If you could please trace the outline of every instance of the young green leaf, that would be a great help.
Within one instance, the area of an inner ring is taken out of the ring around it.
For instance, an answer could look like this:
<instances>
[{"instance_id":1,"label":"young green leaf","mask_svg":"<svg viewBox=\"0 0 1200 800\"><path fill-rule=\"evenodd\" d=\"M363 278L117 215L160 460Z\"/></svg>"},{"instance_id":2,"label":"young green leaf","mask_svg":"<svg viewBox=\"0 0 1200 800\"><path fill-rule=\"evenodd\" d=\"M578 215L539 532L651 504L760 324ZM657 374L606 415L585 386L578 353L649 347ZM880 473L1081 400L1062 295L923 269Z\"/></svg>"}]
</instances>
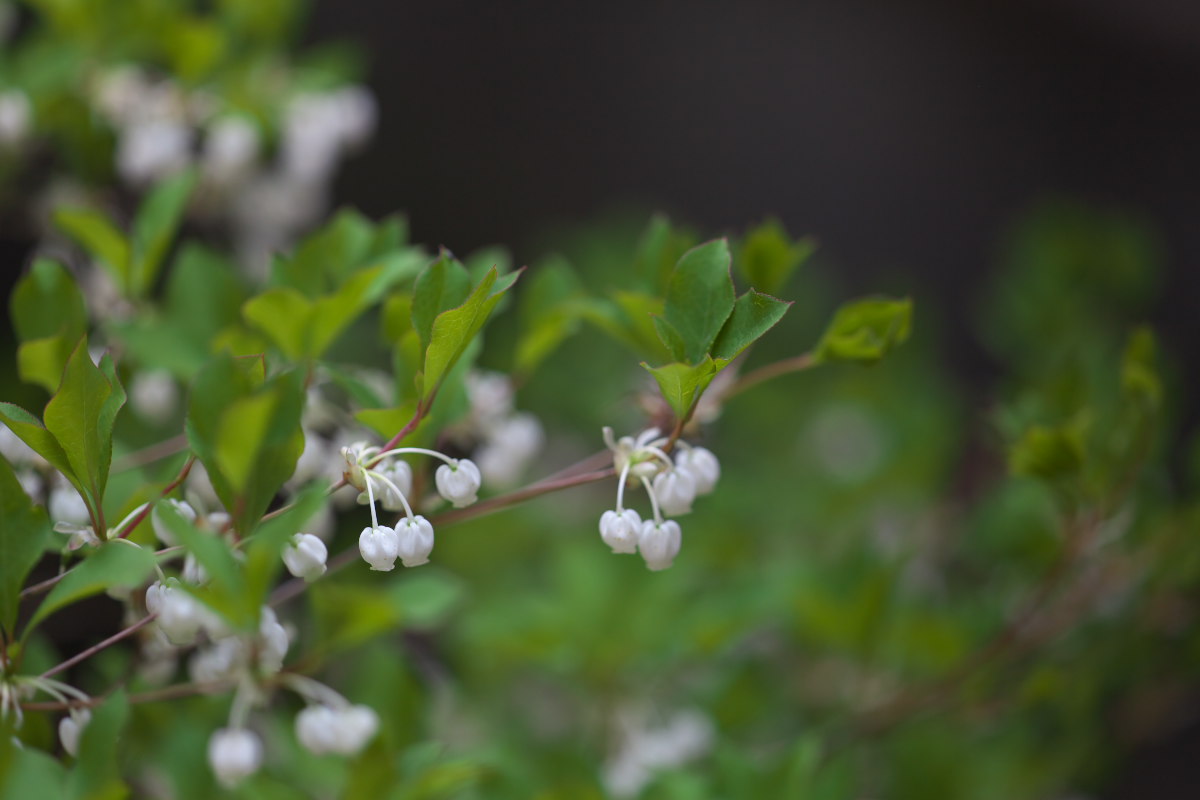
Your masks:
<instances>
[{"instance_id":1,"label":"young green leaf","mask_svg":"<svg viewBox=\"0 0 1200 800\"><path fill-rule=\"evenodd\" d=\"M706 354L699 364L693 365L673 363L660 367L651 367L643 361L642 366L652 374L659 386L663 396L674 412L678 420L687 420L697 400L719 371L728 364L728 360L722 359L715 360Z\"/></svg>"},{"instance_id":2,"label":"young green leaf","mask_svg":"<svg viewBox=\"0 0 1200 800\"><path fill-rule=\"evenodd\" d=\"M697 237L691 231L673 227L666 216L659 214L652 218L640 237L634 256L634 272L641 279L640 284L656 294L666 289L672 270L679 259L687 250L695 245Z\"/></svg>"},{"instance_id":3,"label":"young green leaf","mask_svg":"<svg viewBox=\"0 0 1200 800\"><path fill-rule=\"evenodd\" d=\"M1012 447L1009 454L1009 467L1014 474L1054 481L1072 477L1082 469L1085 458L1085 447L1084 434L1086 427L1086 418L1082 416L1070 423L1053 427L1037 425L1028 428Z\"/></svg>"},{"instance_id":4,"label":"young green leaf","mask_svg":"<svg viewBox=\"0 0 1200 800\"><path fill-rule=\"evenodd\" d=\"M465 268L447 250L443 250L438 258L432 262L418 275L415 285L411 312L413 328L418 332L423 350L428 348L432 337L432 330L436 317L443 312L460 305L471 291L470 278Z\"/></svg>"},{"instance_id":5,"label":"young green leaf","mask_svg":"<svg viewBox=\"0 0 1200 800\"><path fill-rule=\"evenodd\" d=\"M85 494L83 485L75 475L66 452L55 437L43 426L42 422L25 410L11 403L0 402L0 419L22 440L54 467L66 476L79 491L81 495Z\"/></svg>"},{"instance_id":6,"label":"young green leaf","mask_svg":"<svg viewBox=\"0 0 1200 800\"><path fill-rule=\"evenodd\" d=\"M62 447L75 475L90 492L93 508L98 508L102 501L111 462L113 421L125 398L109 358L107 373L92 362L85 336L79 343L68 361L58 392L49 401L44 412L45 426Z\"/></svg>"},{"instance_id":7,"label":"young green leaf","mask_svg":"<svg viewBox=\"0 0 1200 800\"><path fill-rule=\"evenodd\" d=\"M247 322L256 326L269 336L272 340L290 360L299 361L306 355L309 326L313 311L313 303L299 291L290 287L280 287L267 290L245 302L242 313Z\"/></svg>"},{"instance_id":8,"label":"young green leaf","mask_svg":"<svg viewBox=\"0 0 1200 800\"><path fill-rule=\"evenodd\" d=\"M266 602L268 593L282 567L281 553L284 547L296 533L301 532L312 518L327 503L326 486L314 484L308 487L297 496L291 506L277 516L262 522L247 541L243 591L248 606L256 610Z\"/></svg>"},{"instance_id":9,"label":"young green leaf","mask_svg":"<svg viewBox=\"0 0 1200 800\"><path fill-rule=\"evenodd\" d=\"M664 308L664 317L679 332L685 346L688 363L699 363L707 353L732 311L735 303L735 292L730 273L731 258L727 239L718 239L692 248L680 258L671 275Z\"/></svg>"},{"instance_id":10,"label":"young green leaf","mask_svg":"<svg viewBox=\"0 0 1200 800\"><path fill-rule=\"evenodd\" d=\"M56 261L39 257L15 286L10 301L11 318L18 337L22 342L60 335L74 344L86 332L87 316L83 297L70 272Z\"/></svg>"},{"instance_id":11,"label":"young green leaf","mask_svg":"<svg viewBox=\"0 0 1200 800\"><path fill-rule=\"evenodd\" d=\"M17 359L18 374L22 381L39 385L52 394L56 391L62 380L64 368L78 338L70 340L60 335L27 341L18 346Z\"/></svg>"},{"instance_id":12,"label":"young green leaf","mask_svg":"<svg viewBox=\"0 0 1200 800\"><path fill-rule=\"evenodd\" d=\"M714 342L711 351L714 357L732 360L778 323L792 304L752 289L737 299L732 313Z\"/></svg>"},{"instance_id":13,"label":"young green leaf","mask_svg":"<svg viewBox=\"0 0 1200 800\"><path fill-rule=\"evenodd\" d=\"M687 346L680 332L669 322L664 317L654 316L652 319L654 327L659 339L670 354L673 359L681 362L687 359Z\"/></svg>"},{"instance_id":14,"label":"young green leaf","mask_svg":"<svg viewBox=\"0 0 1200 800\"><path fill-rule=\"evenodd\" d=\"M738 263L741 272L750 285L768 293L774 293L782 289L790 277L815 251L816 245L812 239L803 239L793 242L780 222L772 217L749 232L742 246Z\"/></svg>"},{"instance_id":15,"label":"young green leaf","mask_svg":"<svg viewBox=\"0 0 1200 800\"><path fill-rule=\"evenodd\" d=\"M869 298L846 304L839 308L815 349L814 355L817 361L843 361L876 362L909 337L913 304L910 299L894 300L883 298Z\"/></svg>"},{"instance_id":16,"label":"young green leaf","mask_svg":"<svg viewBox=\"0 0 1200 800\"><path fill-rule=\"evenodd\" d=\"M222 536L198 529L170 503L158 502L154 513L206 572L210 580L204 601L222 614L232 623L241 627L252 625L257 618L258 606L245 601L244 573L230 546Z\"/></svg>"},{"instance_id":17,"label":"young green leaf","mask_svg":"<svg viewBox=\"0 0 1200 800\"><path fill-rule=\"evenodd\" d=\"M427 401L438 388L442 380L480 331L503 294L513 285L520 275L520 270L499 278L497 271L493 267L461 306L442 312L433 321L429 345L426 351L424 363L422 397Z\"/></svg>"},{"instance_id":18,"label":"young green leaf","mask_svg":"<svg viewBox=\"0 0 1200 800\"><path fill-rule=\"evenodd\" d=\"M129 283L132 294L139 297L144 295L153 285L168 249L175 236L189 199L197 181L197 173L193 170L187 170L162 182L149 193L139 209L132 226Z\"/></svg>"},{"instance_id":19,"label":"young green leaf","mask_svg":"<svg viewBox=\"0 0 1200 800\"><path fill-rule=\"evenodd\" d=\"M37 563L50 540L50 527L44 510L35 506L20 484L7 460L0 458L0 559L0 628L10 636L14 633L20 594L25 578Z\"/></svg>"}]
</instances>

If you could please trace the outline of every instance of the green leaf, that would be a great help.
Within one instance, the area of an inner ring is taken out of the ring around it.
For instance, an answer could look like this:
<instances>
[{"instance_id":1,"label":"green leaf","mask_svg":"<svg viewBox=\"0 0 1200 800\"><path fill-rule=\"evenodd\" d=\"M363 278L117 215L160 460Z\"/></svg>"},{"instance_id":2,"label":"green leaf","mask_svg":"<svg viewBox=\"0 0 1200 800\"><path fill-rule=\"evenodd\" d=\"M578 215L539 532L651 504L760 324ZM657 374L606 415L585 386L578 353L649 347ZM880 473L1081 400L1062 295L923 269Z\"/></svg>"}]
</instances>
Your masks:
<instances>
[{"instance_id":1,"label":"green leaf","mask_svg":"<svg viewBox=\"0 0 1200 800\"><path fill-rule=\"evenodd\" d=\"M448 250L443 250L438 259L430 263L416 278L411 313L412 325L419 335L422 349L427 350L432 337L432 331L435 319L440 313L460 305L471 291L469 274L463 265L456 261Z\"/></svg>"},{"instance_id":2,"label":"green leaf","mask_svg":"<svg viewBox=\"0 0 1200 800\"><path fill-rule=\"evenodd\" d=\"M698 246L688 251L680 258L671 275L664 307L664 317L678 331L684 342L688 363L697 363L702 360L733 310L735 302L735 294L730 272L731 258L727 240L719 239Z\"/></svg>"},{"instance_id":3,"label":"green leaf","mask_svg":"<svg viewBox=\"0 0 1200 800\"><path fill-rule=\"evenodd\" d=\"M518 308L518 340L515 358L516 372L525 375L531 374L551 352L576 331L581 312L582 288L574 272L564 260L556 259L535 268L529 281L520 294Z\"/></svg>"},{"instance_id":4,"label":"green leaf","mask_svg":"<svg viewBox=\"0 0 1200 800\"><path fill-rule=\"evenodd\" d=\"M10 736L7 731L0 730L0 796L0 800L27 800L31 798L59 798L65 796L66 772L61 762L42 751L21 746L15 736Z\"/></svg>"},{"instance_id":5,"label":"green leaf","mask_svg":"<svg viewBox=\"0 0 1200 800\"><path fill-rule=\"evenodd\" d=\"M656 294L667 287L672 270L682 255L695 244L696 237L689 231L673 227L668 218L662 215L654 215L639 239L633 261L635 274L641 278L644 285Z\"/></svg>"},{"instance_id":6,"label":"green leaf","mask_svg":"<svg viewBox=\"0 0 1200 800\"><path fill-rule=\"evenodd\" d=\"M728 364L728 360L722 359L715 360L705 354L699 364L691 365L680 363L673 363L660 367L651 367L643 361L642 366L650 372L657 382L664 397L680 421L688 419L697 400L719 371Z\"/></svg>"},{"instance_id":7,"label":"green leaf","mask_svg":"<svg viewBox=\"0 0 1200 800\"><path fill-rule=\"evenodd\" d=\"M83 486L76 477L66 453L53 434L49 432L37 418L20 407L10 403L0 402L0 419L22 440L54 467L64 474L83 495Z\"/></svg>"},{"instance_id":8,"label":"green leaf","mask_svg":"<svg viewBox=\"0 0 1200 800\"><path fill-rule=\"evenodd\" d=\"M196 378L189 408L187 434L193 450L204 464L218 496L234 518L235 529L244 535L257 523L277 491L293 472L303 447L300 419L304 400L303 374L298 369L283 373L260 385L257 366L247 372L247 365L261 365L261 358L248 361L223 354L216 357Z\"/></svg>"},{"instance_id":9,"label":"green leaf","mask_svg":"<svg viewBox=\"0 0 1200 800\"><path fill-rule=\"evenodd\" d=\"M768 293L778 292L787 282L790 277L812 254L816 248L815 240L803 239L793 242L780 222L772 217L749 232L742 246L738 264L742 273L750 285Z\"/></svg>"},{"instance_id":10,"label":"green leaf","mask_svg":"<svg viewBox=\"0 0 1200 800\"><path fill-rule=\"evenodd\" d=\"M62 380L64 370L77 338L69 340L63 336L55 336L46 338L25 341L18 347L17 354L18 374L23 381L41 386L51 394L56 391Z\"/></svg>"},{"instance_id":11,"label":"green leaf","mask_svg":"<svg viewBox=\"0 0 1200 800\"><path fill-rule=\"evenodd\" d=\"M682 335L673 325L664 318L655 315L652 319L658 337L672 358L682 362L687 359L687 346Z\"/></svg>"},{"instance_id":12,"label":"green leaf","mask_svg":"<svg viewBox=\"0 0 1200 800\"><path fill-rule=\"evenodd\" d=\"M515 282L522 272L518 271L499 277L493 267L462 305L439 314L434 320L424 362L422 397L426 400L432 396L445 376L474 339L503 295ZM417 309L414 303L414 316Z\"/></svg>"},{"instance_id":13,"label":"green leaf","mask_svg":"<svg viewBox=\"0 0 1200 800\"><path fill-rule=\"evenodd\" d=\"M10 301L11 318L18 337L22 342L59 336L73 343L83 335L88 324L84 300L70 272L58 263L47 258L38 258L14 288Z\"/></svg>"},{"instance_id":14,"label":"green leaf","mask_svg":"<svg viewBox=\"0 0 1200 800\"><path fill-rule=\"evenodd\" d=\"M20 592L26 578L41 556L49 542L51 530L45 511L35 506L20 484L7 460L0 458L0 626L11 638L16 623Z\"/></svg>"},{"instance_id":15,"label":"green leaf","mask_svg":"<svg viewBox=\"0 0 1200 800\"><path fill-rule=\"evenodd\" d=\"M291 257L278 261L274 266L272 283L277 286L287 286L298 290L311 300L338 289L351 272L364 264L370 256L376 239L375 229L370 221L353 209L344 209L335 216L333 220L300 243Z\"/></svg>"},{"instance_id":16,"label":"green leaf","mask_svg":"<svg viewBox=\"0 0 1200 800\"><path fill-rule=\"evenodd\" d=\"M162 182L149 193L139 209L133 223L131 234L130 287L133 295L139 297L144 295L153 285L168 249L177 231L189 198L197 182L197 173L193 170L187 170Z\"/></svg>"},{"instance_id":17,"label":"green leaf","mask_svg":"<svg viewBox=\"0 0 1200 800\"><path fill-rule=\"evenodd\" d=\"M242 313L246 320L266 333L288 358L295 361L301 360L306 353L309 326L314 306L299 290L289 287L281 287L267 290L261 294L246 301Z\"/></svg>"},{"instance_id":18,"label":"green leaf","mask_svg":"<svg viewBox=\"0 0 1200 800\"><path fill-rule=\"evenodd\" d=\"M598 299L581 300L579 312L582 317L648 360L661 361L671 359L671 354L659 339L652 318L663 313L663 300L643 293L617 290L612 293L612 301Z\"/></svg>"},{"instance_id":19,"label":"green leaf","mask_svg":"<svg viewBox=\"0 0 1200 800\"><path fill-rule=\"evenodd\" d=\"M72 798L95 800L102 798L123 798L128 796L128 790L121 778L118 755L119 738L129 718L129 703L123 691L118 689L106 698L104 702L92 712L92 717L80 734L78 762L68 777L68 796Z\"/></svg>"},{"instance_id":20,"label":"green leaf","mask_svg":"<svg viewBox=\"0 0 1200 800\"><path fill-rule=\"evenodd\" d=\"M86 597L98 594L111 588L125 588L132 589L141 586L155 568L155 557L153 552L125 540L111 540L98 547L84 560L78 564L59 581L45 598L25 628L24 636L51 614Z\"/></svg>"},{"instance_id":21,"label":"green leaf","mask_svg":"<svg viewBox=\"0 0 1200 800\"><path fill-rule=\"evenodd\" d=\"M124 235L100 212L88 209L63 208L55 212L54 218L57 226L109 271L117 285L127 292L131 289L131 267L130 246Z\"/></svg>"},{"instance_id":22,"label":"green leaf","mask_svg":"<svg viewBox=\"0 0 1200 800\"><path fill-rule=\"evenodd\" d=\"M752 289L737 299L732 313L712 346L713 357L732 360L779 322L792 304Z\"/></svg>"},{"instance_id":23,"label":"green leaf","mask_svg":"<svg viewBox=\"0 0 1200 800\"><path fill-rule=\"evenodd\" d=\"M302 491L288 508L278 515L261 523L247 542L246 554L244 594L250 607L257 610L266 602L268 593L282 568L282 550L296 533L303 532L306 525L328 502L325 485L314 484Z\"/></svg>"},{"instance_id":24,"label":"green leaf","mask_svg":"<svg viewBox=\"0 0 1200 800\"><path fill-rule=\"evenodd\" d=\"M1069 423L1053 427L1037 425L1026 430L1011 448L1009 455L1009 467L1014 474L1054 481L1070 478L1078 474L1084 465L1085 453L1084 434L1087 426L1086 417L1082 415Z\"/></svg>"},{"instance_id":25,"label":"green leaf","mask_svg":"<svg viewBox=\"0 0 1200 800\"><path fill-rule=\"evenodd\" d=\"M1150 409L1157 409L1161 404L1163 389L1157 366L1157 348L1153 331L1146 327L1140 327L1134 331L1127 342L1122 355L1121 368L1121 384L1123 394Z\"/></svg>"},{"instance_id":26,"label":"green leaf","mask_svg":"<svg viewBox=\"0 0 1200 800\"><path fill-rule=\"evenodd\" d=\"M814 351L816 362L845 361L876 362L909 337L913 303L910 299L894 300L883 298L869 298L846 304L839 308Z\"/></svg>"},{"instance_id":27,"label":"green leaf","mask_svg":"<svg viewBox=\"0 0 1200 800\"><path fill-rule=\"evenodd\" d=\"M85 338L80 340L68 362L58 391L47 404L44 414L46 428L60 444L76 476L90 491L96 510L102 501L111 462L113 422L126 397L116 378L115 370L110 357L106 355L102 361L103 369L92 363Z\"/></svg>"}]
</instances>

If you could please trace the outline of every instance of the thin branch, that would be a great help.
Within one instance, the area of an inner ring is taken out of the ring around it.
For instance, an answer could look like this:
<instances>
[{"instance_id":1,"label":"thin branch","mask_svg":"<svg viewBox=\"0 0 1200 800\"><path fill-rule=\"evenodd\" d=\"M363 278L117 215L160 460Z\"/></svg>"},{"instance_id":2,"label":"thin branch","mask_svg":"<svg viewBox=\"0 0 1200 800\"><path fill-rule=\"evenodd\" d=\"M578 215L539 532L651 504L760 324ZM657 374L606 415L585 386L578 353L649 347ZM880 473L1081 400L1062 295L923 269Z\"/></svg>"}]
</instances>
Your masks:
<instances>
[{"instance_id":1,"label":"thin branch","mask_svg":"<svg viewBox=\"0 0 1200 800\"><path fill-rule=\"evenodd\" d=\"M805 353L798 356L782 360L765 365L743 375L722 393L721 400L725 401L765 381L790 373L806 370L814 366L818 363L813 353Z\"/></svg>"},{"instance_id":2,"label":"thin branch","mask_svg":"<svg viewBox=\"0 0 1200 800\"><path fill-rule=\"evenodd\" d=\"M197 459L193 454L185 462L176 478L160 491L160 498L164 498L184 482ZM147 503L142 510L119 534L118 538L127 538L152 511L152 504Z\"/></svg>"},{"instance_id":3,"label":"thin branch","mask_svg":"<svg viewBox=\"0 0 1200 800\"><path fill-rule=\"evenodd\" d=\"M544 480L522 489L492 498L461 509L457 509L435 516L432 521L439 525L451 524L475 517L482 516L539 496L556 491L606 479L615 476L615 471L611 466L601 470L549 480Z\"/></svg>"},{"instance_id":4,"label":"thin branch","mask_svg":"<svg viewBox=\"0 0 1200 800\"><path fill-rule=\"evenodd\" d=\"M47 678L66 670L78 663L88 658L131 635L158 618L156 614L150 614L115 634L53 667L42 673L40 677Z\"/></svg>"},{"instance_id":5,"label":"thin branch","mask_svg":"<svg viewBox=\"0 0 1200 800\"><path fill-rule=\"evenodd\" d=\"M131 452L114 461L111 470L114 474L149 464L187 450L188 442L186 435L181 434L169 439L148 446L139 450Z\"/></svg>"},{"instance_id":6,"label":"thin branch","mask_svg":"<svg viewBox=\"0 0 1200 800\"><path fill-rule=\"evenodd\" d=\"M131 704L137 704L164 701L199 694L212 693L231 690L235 685L233 680L207 683L192 683L178 684L160 689L130 695L127 700ZM88 700L76 700L67 702L53 701L28 702L20 704L23 710L32 711L62 711L74 708L93 708L101 704L107 699L107 695L92 697Z\"/></svg>"}]
</instances>

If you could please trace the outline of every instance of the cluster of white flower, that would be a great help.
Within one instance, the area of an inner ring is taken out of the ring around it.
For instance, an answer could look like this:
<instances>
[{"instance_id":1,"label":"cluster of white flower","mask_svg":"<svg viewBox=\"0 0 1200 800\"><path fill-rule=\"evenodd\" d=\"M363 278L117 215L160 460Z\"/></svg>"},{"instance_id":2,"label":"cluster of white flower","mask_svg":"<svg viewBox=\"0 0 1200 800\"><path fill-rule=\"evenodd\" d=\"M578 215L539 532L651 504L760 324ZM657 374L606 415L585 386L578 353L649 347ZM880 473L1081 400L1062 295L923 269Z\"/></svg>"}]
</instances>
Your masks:
<instances>
[{"instance_id":1,"label":"cluster of white flower","mask_svg":"<svg viewBox=\"0 0 1200 800\"><path fill-rule=\"evenodd\" d=\"M680 440L674 461L663 448L671 441L656 428L647 429L637 436L615 439L612 428L603 429L605 443L613 455L614 467L619 476L616 510L606 510L601 516L599 527L602 539L616 553L641 553L649 569L659 571L671 566L681 547L681 528L675 520L665 518L690 513L694 499L713 490L720 476L720 465L715 455L703 447L694 447ZM646 488L652 507L653 519L643 520L636 510L624 507L624 493L627 483Z\"/></svg>"},{"instance_id":2,"label":"cluster of white flower","mask_svg":"<svg viewBox=\"0 0 1200 800\"><path fill-rule=\"evenodd\" d=\"M650 725L644 714L634 713L620 715L617 728L622 735L618 747L605 766L604 783L612 797L634 797L640 794L658 771L676 767L701 757L711 750L715 738L713 722L699 710L688 709L676 712L658 726Z\"/></svg>"},{"instance_id":3,"label":"cluster of white flower","mask_svg":"<svg viewBox=\"0 0 1200 800\"><path fill-rule=\"evenodd\" d=\"M348 484L359 490L359 502L365 502L371 509L372 524L360 533L359 546L361 557L376 571L392 571L398 558L406 568L427 564L434 545L433 525L423 516L414 514L407 497L412 491L412 468L397 457L410 454L432 456L445 462L435 471L435 485L442 498L459 508L475 503L482 481L479 468L469 459L454 459L439 452L422 448L401 448L385 451L362 442L342 448L343 477ZM379 524L375 506L376 502L381 502L386 510L403 511L406 516L393 528Z\"/></svg>"}]
</instances>

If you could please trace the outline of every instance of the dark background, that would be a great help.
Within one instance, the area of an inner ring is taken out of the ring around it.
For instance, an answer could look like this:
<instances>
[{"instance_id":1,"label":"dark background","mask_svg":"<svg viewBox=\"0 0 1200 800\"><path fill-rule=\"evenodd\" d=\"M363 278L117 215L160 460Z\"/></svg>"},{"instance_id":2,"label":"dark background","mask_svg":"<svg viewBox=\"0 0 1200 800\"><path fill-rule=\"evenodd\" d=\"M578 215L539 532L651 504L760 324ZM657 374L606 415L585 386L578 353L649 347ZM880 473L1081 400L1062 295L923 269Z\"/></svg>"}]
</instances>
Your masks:
<instances>
[{"instance_id":1,"label":"dark background","mask_svg":"<svg viewBox=\"0 0 1200 800\"><path fill-rule=\"evenodd\" d=\"M381 125L373 144L343 171L337 198L374 215L407 210L415 239L465 252L489 242L511 243L522 262L538 257L535 244L549 224L581 220L630 200L664 210L709 232L738 231L768 215L777 215L793 234L817 233L824 258L850 293L877 289L882 276L906 276L909 286L887 284L947 319L948 356L963 374L985 383L991 365L969 336L972 308L1009 222L1039 197L1064 194L1143 216L1157 225L1166 248L1167 280L1152 321L1181 360L1185 427L1196 429L1196 394L1185 378L1200 366L1200 328L1195 317L1200 290L1197 177L1200 173L1200 5L1182 0L1020 0L991 4L929 0L591 3L395 2L391 0L316 2L308 35L316 43L341 37L361 43L370 55L369 80L381 103ZM1200 729L1194 727L1144 752L1131 765L1112 798L1200 797L1194 765L1200 756Z\"/></svg>"}]
</instances>

